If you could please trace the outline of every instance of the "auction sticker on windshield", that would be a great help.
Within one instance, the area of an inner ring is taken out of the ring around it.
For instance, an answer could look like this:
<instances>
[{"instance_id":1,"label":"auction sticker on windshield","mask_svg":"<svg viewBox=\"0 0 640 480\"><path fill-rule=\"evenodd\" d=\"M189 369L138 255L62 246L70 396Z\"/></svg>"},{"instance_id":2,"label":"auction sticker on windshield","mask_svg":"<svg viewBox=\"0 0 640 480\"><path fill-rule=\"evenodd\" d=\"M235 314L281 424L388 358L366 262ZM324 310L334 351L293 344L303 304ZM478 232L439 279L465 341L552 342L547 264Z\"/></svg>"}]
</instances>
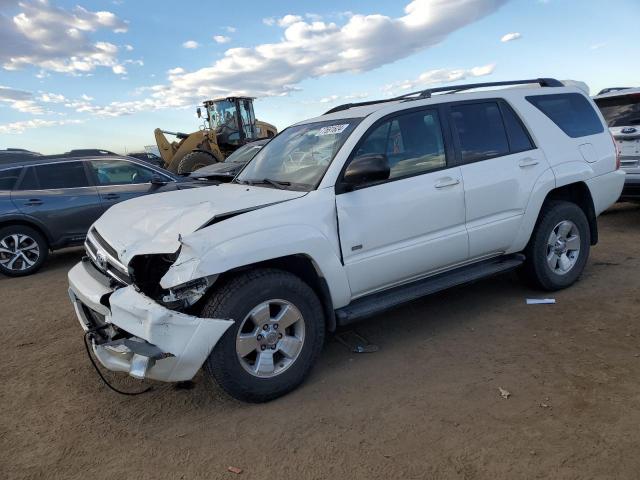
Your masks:
<instances>
[{"instance_id":1,"label":"auction sticker on windshield","mask_svg":"<svg viewBox=\"0 0 640 480\"><path fill-rule=\"evenodd\" d=\"M334 125L322 127L316 134L316 136L320 136L338 134L343 132L349 125L350 124L341 124L337 125Z\"/></svg>"}]
</instances>

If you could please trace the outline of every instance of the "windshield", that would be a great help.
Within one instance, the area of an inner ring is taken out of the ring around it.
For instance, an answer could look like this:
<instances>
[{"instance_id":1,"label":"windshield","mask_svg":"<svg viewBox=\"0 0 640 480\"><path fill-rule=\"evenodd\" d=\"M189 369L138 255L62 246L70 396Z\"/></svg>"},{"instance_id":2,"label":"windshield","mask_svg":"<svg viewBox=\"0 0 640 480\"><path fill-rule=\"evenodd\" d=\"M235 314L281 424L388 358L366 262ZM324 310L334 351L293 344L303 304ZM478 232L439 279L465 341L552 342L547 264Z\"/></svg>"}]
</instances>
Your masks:
<instances>
[{"instance_id":1,"label":"windshield","mask_svg":"<svg viewBox=\"0 0 640 480\"><path fill-rule=\"evenodd\" d=\"M227 163L246 163L252 159L264 145L255 145L249 144L241 147L229 156L225 161Z\"/></svg>"},{"instance_id":2,"label":"windshield","mask_svg":"<svg viewBox=\"0 0 640 480\"><path fill-rule=\"evenodd\" d=\"M595 101L605 118L609 127L618 127L636 125L640 125L640 93L597 99Z\"/></svg>"},{"instance_id":3,"label":"windshield","mask_svg":"<svg viewBox=\"0 0 640 480\"><path fill-rule=\"evenodd\" d=\"M238 121L235 102L224 100L214 102L209 108L209 120L211 129L216 129L222 126L226 126L236 131L238 127Z\"/></svg>"},{"instance_id":4,"label":"windshield","mask_svg":"<svg viewBox=\"0 0 640 480\"><path fill-rule=\"evenodd\" d=\"M308 190L315 189L337 152L360 121L360 119L344 119L312 123L289 127L266 144L235 180L242 183L278 183L284 186L289 186Z\"/></svg>"}]
</instances>

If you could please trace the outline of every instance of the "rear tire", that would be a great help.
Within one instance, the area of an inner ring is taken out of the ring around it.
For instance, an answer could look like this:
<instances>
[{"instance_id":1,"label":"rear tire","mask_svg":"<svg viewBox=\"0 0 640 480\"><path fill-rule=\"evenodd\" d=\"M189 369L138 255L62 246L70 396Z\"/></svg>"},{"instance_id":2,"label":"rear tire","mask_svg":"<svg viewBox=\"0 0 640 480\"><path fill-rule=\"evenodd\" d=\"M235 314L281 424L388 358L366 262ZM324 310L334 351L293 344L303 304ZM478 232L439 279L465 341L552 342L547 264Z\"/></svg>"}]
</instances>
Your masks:
<instances>
[{"instance_id":1,"label":"rear tire","mask_svg":"<svg viewBox=\"0 0 640 480\"><path fill-rule=\"evenodd\" d=\"M205 370L228 394L239 400L256 403L270 401L287 393L299 386L310 372L322 348L325 334L325 321L322 306L314 291L298 277L288 272L274 269L260 269L243 273L231 279L209 298L201 313L201 317L233 319L234 323L215 346L205 363Z\"/></svg>"},{"instance_id":2,"label":"rear tire","mask_svg":"<svg viewBox=\"0 0 640 480\"><path fill-rule=\"evenodd\" d=\"M26 276L37 272L41 267L45 261L48 255L48 245L46 239L37 231L30 227L22 225L12 225L0 229L0 273L13 277Z\"/></svg>"},{"instance_id":3,"label":"rear tire","mask_svg":"<svg viewBox=\"0 0 640 480\"><path fill-rule=\"evenodd\" d=\"M178 164L177 173L181 175L190 173L199 168L217 163L217 161L214 155L200 151L196 151L189 153L182 158Z\"/></svg>"},{"instance_id":4,"label":"rear tire","mask_svg":"<svg viewBox=\"0 0 640 480\"><path fill-rule=\"evenodd\" d=\"M586 215L580 207L573 203L565 201L552 201L545 204L536 224L530 240L524 252L526 260L520 272L525 281L534 287L549 291L559 290L570 286L575 283L583 271L589 255L591 242L589 225Z\"/></svg>"}]
</instances>

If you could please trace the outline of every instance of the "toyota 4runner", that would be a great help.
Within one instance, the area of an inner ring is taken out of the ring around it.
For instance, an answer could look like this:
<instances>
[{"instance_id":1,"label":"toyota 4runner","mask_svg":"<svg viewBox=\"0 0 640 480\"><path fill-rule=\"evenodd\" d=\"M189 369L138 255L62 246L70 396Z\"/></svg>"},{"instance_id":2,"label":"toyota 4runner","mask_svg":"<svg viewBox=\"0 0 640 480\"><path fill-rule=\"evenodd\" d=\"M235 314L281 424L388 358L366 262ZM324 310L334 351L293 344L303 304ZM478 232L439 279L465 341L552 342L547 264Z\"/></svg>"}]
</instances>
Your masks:
<instances>
[{"instance_id":1,"label":"toyota 4runner","mask_svg":"<svg viewBox=\"0 0 640 480\"><path fill-rule=\"evenodd\" d=\"M323 115L288 127L267 144L231 183L134 199L111 207L90 229L86 242L86 257L69 272L71 301L96 357L104 367L136 377L172 382L190 380L202 366L232 396L249 402L267 401L289 392L303 381L320 353L327 331L436 291L515 268L536 287L551 291L567 287L577 281L598 238L596 217L618 199L625 179L611 135L594 103L581 91L551 78L436 88L384 100L337 106Z\"/></svg>"}]
</instances>

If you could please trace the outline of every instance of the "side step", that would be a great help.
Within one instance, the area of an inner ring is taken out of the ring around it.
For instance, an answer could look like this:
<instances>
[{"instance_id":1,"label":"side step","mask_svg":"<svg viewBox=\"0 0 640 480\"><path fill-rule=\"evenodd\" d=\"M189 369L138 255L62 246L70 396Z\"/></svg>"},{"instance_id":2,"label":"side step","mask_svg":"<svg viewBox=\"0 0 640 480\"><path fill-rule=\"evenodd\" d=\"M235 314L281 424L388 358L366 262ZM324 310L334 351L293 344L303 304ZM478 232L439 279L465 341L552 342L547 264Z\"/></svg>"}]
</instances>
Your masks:
<instances>
[{"instance_id":1,"label":"side step","mask_svg":"<svg viewBox=\"0 0 640 480\"><path fill-rule=\"evenodd\" d=\"M407 302L456 286L515 269L523 263L526 258L521 254L512 254L461 267L410 283L379 292L357 299L346 306L336 310L336 318L338 326L343 326L354 322L362 318L370 316L392 308Z\"/></svg>"}]
</instances>

